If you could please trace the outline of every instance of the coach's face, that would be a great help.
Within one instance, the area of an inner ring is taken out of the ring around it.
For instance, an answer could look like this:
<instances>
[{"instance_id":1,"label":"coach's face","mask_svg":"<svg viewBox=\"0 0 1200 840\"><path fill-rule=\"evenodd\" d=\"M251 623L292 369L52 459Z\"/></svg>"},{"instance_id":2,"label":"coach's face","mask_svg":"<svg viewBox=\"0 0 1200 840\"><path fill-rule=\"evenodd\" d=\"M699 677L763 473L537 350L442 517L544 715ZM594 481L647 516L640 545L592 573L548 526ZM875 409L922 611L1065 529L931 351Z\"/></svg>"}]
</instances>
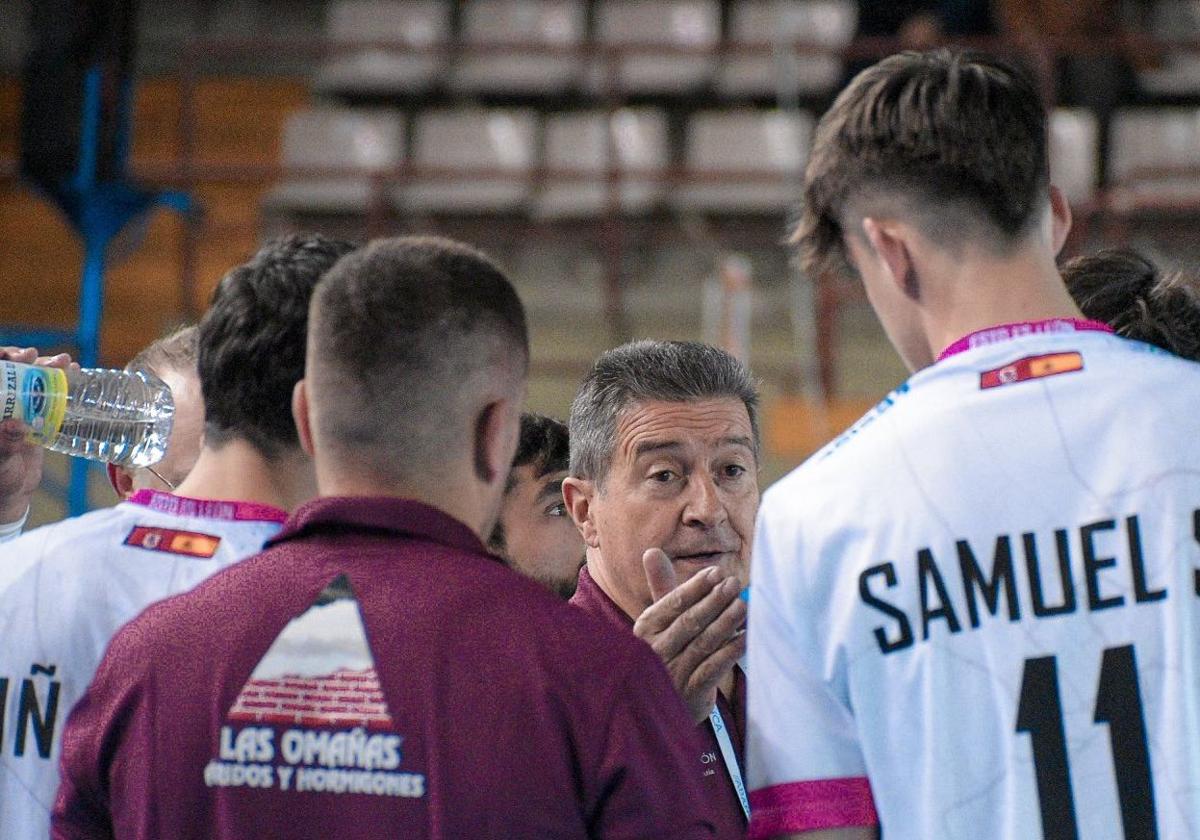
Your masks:
<instances>
[{"instance_id":1,"label":"coach's face","mask_svg":"<svg viewBox=\"0 0 1200 840\"><path fill-rule=\"evenodd\" d=\"M600 488L573 478L580 492L568 504L588 546L588 567L598 583L629 616L636 617L653 602L641 558L647 549L660 548L671 558L679 584L712 565L747 582L750 547L759 496L752 426L745 406L740 399L722 398L685 402L637 402L620 416L610 468Z\"/></svg>"}]
</instances>

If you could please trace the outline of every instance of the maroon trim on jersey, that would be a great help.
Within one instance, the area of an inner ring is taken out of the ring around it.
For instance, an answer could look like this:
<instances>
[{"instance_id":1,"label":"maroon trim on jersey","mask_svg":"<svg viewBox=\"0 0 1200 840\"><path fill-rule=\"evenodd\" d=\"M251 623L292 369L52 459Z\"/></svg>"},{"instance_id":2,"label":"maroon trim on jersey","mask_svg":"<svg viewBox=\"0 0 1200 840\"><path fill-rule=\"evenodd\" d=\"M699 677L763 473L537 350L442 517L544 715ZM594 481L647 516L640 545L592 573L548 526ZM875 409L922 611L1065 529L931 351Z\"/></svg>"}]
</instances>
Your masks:
<instances>
[{"instance_id":1,"label":"maroon trim on jersey","mask_svg":"<svg viewBox=\"0 0 1200 840\"><path fill-rule=\"evenodd\" d=\"M752 817L748 834L749 840L762 840L785 834L848 827L879 825L868 778L862 777L849 777L785 783L751 791L749 795Z\"/></svg>"},{"instance_id":2,"label":"maroon trim on jersey","mask_svg":"<svg viewBox=\"0 0 1200 840\"><path fill-rule=\"evenodd\" d=\"M1114 330L1106 324L1097 321L1072 318L1056 318L1044 320L1020 322L999 325L974 332L956 341L942 351L937 358L938 362L950 357L977 347L995 344L1028 335L1052 333L1085 332L1099 332L1113 334Z\"/></svg>"},{"instance_id":3,"label":"maroon trim on jersey","mask_svg":"<svg viewBox=\"0 0 1200 840\"><path fill-rule=\"evenodd\" d=\"M287 512L273 506L252 502L203 499L195 499L146 488L137 491L128 501L157 511L174 515L230 521L257 521L283 523L287 520Z\"/></svg>"}]
</instances>

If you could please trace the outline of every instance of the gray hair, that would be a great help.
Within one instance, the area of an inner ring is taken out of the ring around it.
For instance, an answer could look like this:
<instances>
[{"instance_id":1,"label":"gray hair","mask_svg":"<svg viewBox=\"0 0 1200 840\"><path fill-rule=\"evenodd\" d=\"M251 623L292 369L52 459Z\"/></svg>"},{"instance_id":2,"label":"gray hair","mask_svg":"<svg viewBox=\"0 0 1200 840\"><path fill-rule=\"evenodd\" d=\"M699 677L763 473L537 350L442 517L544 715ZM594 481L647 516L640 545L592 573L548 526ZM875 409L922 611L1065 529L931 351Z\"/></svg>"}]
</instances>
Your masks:
<instances>
[{"instance_id":1,"label":"gray hair","mask_svg":"<svg viewBox=\"0 0 1200 840\"><path fill-rule=\"evenodd\" d=\"M683 402L725 398L740 399L746 408L752 429L756 458L760 447L758 413L759 393L748 368L736 358L719 348L696 342L642 340L626 344L601 354L585 378L571 406L569 422L570 442L570 472L572 476L602 482L608 472L616 442L617 424L622 413L635 403L650 401Z\"/></svg>"}]
</instances>

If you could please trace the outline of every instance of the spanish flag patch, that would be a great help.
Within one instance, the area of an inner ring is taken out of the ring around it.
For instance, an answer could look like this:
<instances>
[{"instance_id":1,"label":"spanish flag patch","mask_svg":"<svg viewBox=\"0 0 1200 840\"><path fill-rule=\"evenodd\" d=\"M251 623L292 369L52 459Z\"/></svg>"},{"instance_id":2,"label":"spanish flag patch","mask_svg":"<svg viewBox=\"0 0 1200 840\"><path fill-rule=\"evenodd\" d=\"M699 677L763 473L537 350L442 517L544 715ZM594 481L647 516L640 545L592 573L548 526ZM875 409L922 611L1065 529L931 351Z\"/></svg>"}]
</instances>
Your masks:
<instances>
[{"instance_id":1,"label":"spanish flag patch","mask_svg":"<svg viewBox=\"0 0 1200 840\"><path fill-rule=\"evenodd\" d=\"M999 368L981 373L980 386L982 390L1030 380L1083 370L1084 366L1082 354L1072 351L1024 358Z\"/></svg>"},{"instance_id":2,"label":"spanish flag patch","mask_svg":"<svg viewBox=\"0 0 1200 840\"><path fill-rule=\"evenodd\" d=\"M124 541L125 545L147 550L207 559L213 557L220 543L220 537L201 533L147 526L135 526Z\"/></svg>"}]
</instances>

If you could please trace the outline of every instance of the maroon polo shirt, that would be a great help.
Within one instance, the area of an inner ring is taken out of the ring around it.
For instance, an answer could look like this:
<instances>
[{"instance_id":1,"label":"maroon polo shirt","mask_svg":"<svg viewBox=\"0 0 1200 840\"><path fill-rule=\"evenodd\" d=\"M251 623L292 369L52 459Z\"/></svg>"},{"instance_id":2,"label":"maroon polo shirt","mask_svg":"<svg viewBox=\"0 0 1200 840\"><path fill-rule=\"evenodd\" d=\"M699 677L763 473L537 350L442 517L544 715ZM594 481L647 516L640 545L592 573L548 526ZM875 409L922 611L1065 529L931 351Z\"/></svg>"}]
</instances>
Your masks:
<instances>
[{"instance_id":1,"label":"maroon polo shirt","mask_svg":"<svg viewBox=\"0 0 1200 840\"><path fill-rule=\"evenodd\" d=\"M721 757L720 748L711 723L707 721L693 728L700 736L700 743L694 746L684 743L682 747L689 748L689 775L700 780L710 803L719 838L741 838L746 836L747 822L732 781ZM580 572L577 589L569 603L627 632L632 629L634 621L598 586L585 567ZM735 666L735 686L733 703L717 692L717 706L731 733L731 740L743 775L745 771L746 684L743 672Z\"/></svg>"},{"instance_id":2,"label":"maroon polo shirt","mask_svg":"<svg viewBox=\"0 0 1200 840\"><path fill-rule=\"evenodd\" d=\"M186 593L152 606L115 636L93 683L70 717L64 736L62 782L52 822L55 838L332 838L707 838L713 836L709 804L694 765L697 745L678 738L690 721L661 663L642 642L559 601L543 588L504 567L465 525L424 504L389 498L326 498L301 507L267 549Z\"/></svg>"}]
</instances>

